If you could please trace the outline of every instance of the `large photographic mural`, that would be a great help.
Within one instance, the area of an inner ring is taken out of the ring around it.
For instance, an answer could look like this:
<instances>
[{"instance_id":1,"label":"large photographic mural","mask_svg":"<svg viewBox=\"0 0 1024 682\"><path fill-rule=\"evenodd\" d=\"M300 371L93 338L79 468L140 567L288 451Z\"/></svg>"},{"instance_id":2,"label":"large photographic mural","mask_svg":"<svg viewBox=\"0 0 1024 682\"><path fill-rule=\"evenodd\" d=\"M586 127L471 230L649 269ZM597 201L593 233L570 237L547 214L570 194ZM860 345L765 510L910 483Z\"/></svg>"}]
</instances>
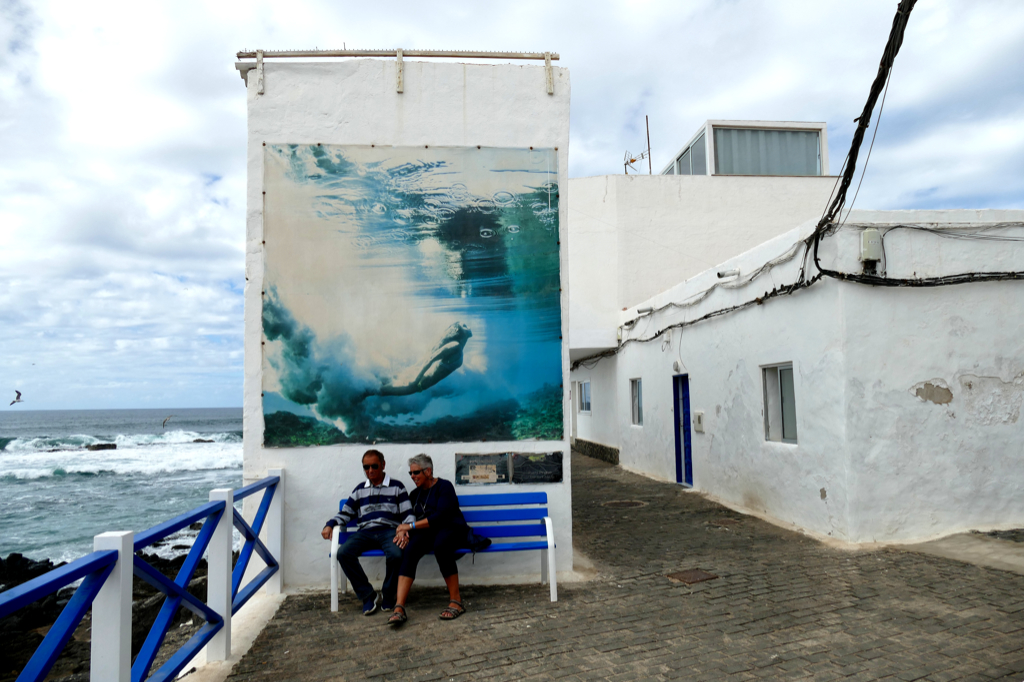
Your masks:
<instances>
[{"instance_id":1,"label":"large photographic mural","mask_svg":"<svg viewBox=\"0 0 1024 682\"><path fill-rule=\"evenodd\" d=\"M263 336L263 380L264 444L273 448L344 443L426 443L563 438L557 158L554 149L432 148L307 145L266 145L265 160Z\"/></svg>"}]
</instances>

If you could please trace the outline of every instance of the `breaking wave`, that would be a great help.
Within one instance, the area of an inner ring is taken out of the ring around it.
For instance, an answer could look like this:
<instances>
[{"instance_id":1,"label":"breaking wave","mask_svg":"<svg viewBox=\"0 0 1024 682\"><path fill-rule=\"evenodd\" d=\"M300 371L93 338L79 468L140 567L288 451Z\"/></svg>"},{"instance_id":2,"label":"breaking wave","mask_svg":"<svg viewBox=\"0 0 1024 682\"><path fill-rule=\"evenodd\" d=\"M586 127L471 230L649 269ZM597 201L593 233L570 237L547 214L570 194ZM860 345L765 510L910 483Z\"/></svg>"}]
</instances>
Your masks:
<instances>
[{"instance_id":1,"label":"breaking wave","mask_svg":"<svg viewBox=\"0 0 1024 682\"><path fill-rule=\"evenodd\" d=\"M12 439L0 453L0 470L4 481L86 477L133 474L151 475L185 471L236 469L242 467L242 441L240 432L204 434L187 431L170 431L159 434L118 435L112 438L87 435L73 435L53 438L41 437ZM111 442L117 446L112 449L88 450L88 446Z\"/></svg>"}]
</instances>

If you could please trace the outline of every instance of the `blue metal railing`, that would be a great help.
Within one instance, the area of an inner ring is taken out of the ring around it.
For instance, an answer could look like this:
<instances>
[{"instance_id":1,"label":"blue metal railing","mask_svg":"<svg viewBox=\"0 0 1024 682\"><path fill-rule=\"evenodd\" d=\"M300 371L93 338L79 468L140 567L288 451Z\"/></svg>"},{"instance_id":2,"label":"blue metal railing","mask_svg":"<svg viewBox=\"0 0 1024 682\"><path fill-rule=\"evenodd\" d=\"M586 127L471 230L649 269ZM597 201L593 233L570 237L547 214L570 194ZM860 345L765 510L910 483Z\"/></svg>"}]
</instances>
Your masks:
<instances>
[{"instance_id":1,"label":"blue metal railing","mask_svg":"<svg viewBox=\"0 0 1024 682\"><path fill-rule=\"evenodd\" d=\"M243 499L261 490L265 491L252 525L248 525L237 510L233 510L233 523L245 539L244 544L232 573L232 614L236 613L269 578L280 569L278 563L259 537L281 477L272 476L234 491L234 501ZM240 586L254 549L266 565L266 568L240 590Z\"/></svg>"},{"instance_id":2,"label":"blue metal railing","mask_svg":"<svg viewBox=\"0 0 1024 682\"><path fill-rule=\"evenodd\" d=\"M188 592L187 588L226 507L224 501L209 503L145 531L136 536L133 549L136 553L148 546L203 519L203 526L174 581L170 580L136 554L133 559L133 574L167 595L143 645L132 666L131 675L132 682L172 680L224 625L224 618ZM181 605L207 621L190 640L153 674L148 674L176 613Z\"/></svg>"},{"instance_id":3,"label":"blue metal railing","mask_svg":"<svg viewBox=\"0 0 1024 682\"><path fill-rule=\"evenodd\" d=\"M231 575L231 614L219 614L186 590L227 508L225 501L213 501L135 535L133 549L135 553L201 520L204 524L173 582L136 554L132 557L133 574L167 596L131 668L131 682L172 680L224 626L225 620L238 611L280 568L279 562L259 538L281 480L279 476L271 476L233 491L233 500L237 501L263 490L263 497L251 527L236 509L231 508L233 525L246 539ZM45 678L113 570L119 557L118 550L97 551L0 594L0 620L82 578L82 582L18 677L16 682L39 682ZM206 622L203 626L155 672L149 672L175 615L180 607L187 608ZM254 550L266 564L266 568L242 588L241 582Z\"/></svg>"},{"instance_id":4,"label":"blue metal railing","mask_svg":"<svg viewBox=\"0 0 1024 682\"><path fill-rule=\"evenodd\" d=\"M118 558L118 551L106 550L92 553L0 594L0 618L5 618L23 607L43 598L80 579L84 579L18 677L17 682L36 682L45 678L111 572Z\"/></svg>"}]
</instances>

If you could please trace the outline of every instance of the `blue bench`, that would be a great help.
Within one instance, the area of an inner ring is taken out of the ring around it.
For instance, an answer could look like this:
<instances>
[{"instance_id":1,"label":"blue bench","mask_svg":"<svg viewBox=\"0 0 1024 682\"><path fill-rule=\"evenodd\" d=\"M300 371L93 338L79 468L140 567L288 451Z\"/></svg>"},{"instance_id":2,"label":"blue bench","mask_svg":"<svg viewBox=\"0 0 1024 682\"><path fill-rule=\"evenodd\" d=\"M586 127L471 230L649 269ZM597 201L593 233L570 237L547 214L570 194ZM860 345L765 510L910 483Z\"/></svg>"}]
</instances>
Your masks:
<instances>
[{"instance_id":1,"label":"blue bench","mask_svg":"<svg viewBox=\"0 0 1024 682\"><path fill-rule=\"evenodd\" d=\"M492 544L478 554L521 551L541 551L541 584L550 582L550 601L557 602L555 543L552 521L548 514L546 492L527 492L522 493L468 494L459 495L460 509L475 533L492 539ZM337 612L339 583L343 592L347 592L347 582L336 559L339 546L344 542L355 523L349 523L345 530L336 525L333 531L330 556L331 570L331 612ZM370 550L362 556L384 556L380 550ZM462 549L457 553L464 554L471 553L471 549ZM339 509L345 504L343 499L339 505Z\"/></svg>"}]
</instances>

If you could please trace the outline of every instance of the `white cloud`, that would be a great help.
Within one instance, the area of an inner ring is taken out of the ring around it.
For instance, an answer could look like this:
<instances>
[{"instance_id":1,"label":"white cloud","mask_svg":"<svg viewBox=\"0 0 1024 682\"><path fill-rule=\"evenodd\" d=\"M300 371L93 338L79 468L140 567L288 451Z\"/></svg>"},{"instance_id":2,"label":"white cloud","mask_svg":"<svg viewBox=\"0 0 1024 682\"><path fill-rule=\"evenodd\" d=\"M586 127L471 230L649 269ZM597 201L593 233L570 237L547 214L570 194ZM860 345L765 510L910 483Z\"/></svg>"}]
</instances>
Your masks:
<instances>
[{"instance_id":1,"label":"white cloud","mask_svg":"<svg viewBox=\"0 0 1024 682\"><path fill-rule=\"evenodd\" d=\"M242 48L381 47L558 51L572 78L571 176L619 173L624 150L639 151L645 144L644 115L649 115L654 164L660 168L708 117L828 121L832 172L840 167L891 25L895 4L889 0L838 3L737 0L598 2L398 2L385 5L350 1L94 3L8 0L0 5L0 315L4 341L0 358L0 391L22 388L27 408L240 405L245 178L245 94L233 57ZM895 71L858 208L1021 206L1024 202L1024 69L1020 69L1020 46L1024 40L1024 5L1014 0L936 0L916 6Z\"/></svg>"}]
</instances>

